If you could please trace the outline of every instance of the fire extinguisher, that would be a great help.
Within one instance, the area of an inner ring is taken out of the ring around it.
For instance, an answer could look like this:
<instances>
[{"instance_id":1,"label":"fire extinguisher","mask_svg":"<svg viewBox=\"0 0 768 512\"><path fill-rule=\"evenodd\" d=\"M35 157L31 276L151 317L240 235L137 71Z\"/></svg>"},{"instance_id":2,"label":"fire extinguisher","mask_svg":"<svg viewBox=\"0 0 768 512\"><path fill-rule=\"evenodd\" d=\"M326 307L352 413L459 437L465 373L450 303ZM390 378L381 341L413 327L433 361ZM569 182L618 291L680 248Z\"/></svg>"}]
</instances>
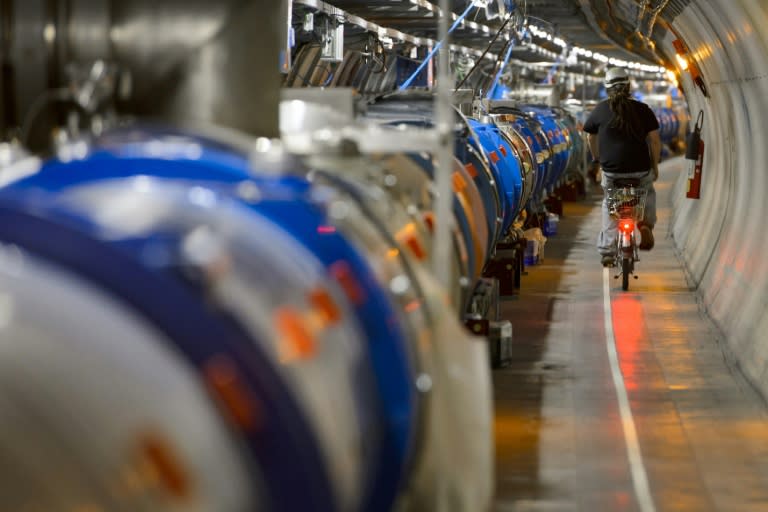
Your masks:
<instances>
[{"instance_id":1,"label":"fire extinguisher","mask_svg":"<svg viewBox=\"0 0 768 512\"><path fill-rule=\"evenodd\" d=\"M702 170L704 151L704 143L701 137L701 130L703 126L704 118L703 110L700 110L693 132L688 137L686 143L687 144L685 158L694 161L689 168L686 198L699 199L700 197Z\"/></svg>"}]
</instances>

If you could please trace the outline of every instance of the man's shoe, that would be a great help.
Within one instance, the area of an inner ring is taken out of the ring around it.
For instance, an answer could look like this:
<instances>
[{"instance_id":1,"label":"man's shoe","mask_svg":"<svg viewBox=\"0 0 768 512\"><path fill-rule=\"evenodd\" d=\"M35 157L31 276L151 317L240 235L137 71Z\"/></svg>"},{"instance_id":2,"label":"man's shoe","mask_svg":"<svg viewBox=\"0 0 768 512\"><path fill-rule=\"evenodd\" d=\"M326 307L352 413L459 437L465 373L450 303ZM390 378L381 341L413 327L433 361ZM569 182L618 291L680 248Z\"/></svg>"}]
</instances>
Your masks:
<instances>
[{"instance_id":1,"label":"man's shoe","mask_svg":"<svg viewBox=\"0 0 768 512\"><path fill-rule=\"evenodd\" d=\"M641 236L641 241L638 249L647 251L651 250L654 246L654 237L652 231L650 227L644 225L639 228Z\"/></svg>"},{"instance_id":2,"label":"man's shoe","mask_svg":"<svg viewBox=\"0 0 768 512\"><path fill-rule=\"evenodd\" d=\"M604 267L608 267L613 266L615 261L615 257L612 255L603 255L601 259L601 262Z\"/></svg>"}]
</instances>

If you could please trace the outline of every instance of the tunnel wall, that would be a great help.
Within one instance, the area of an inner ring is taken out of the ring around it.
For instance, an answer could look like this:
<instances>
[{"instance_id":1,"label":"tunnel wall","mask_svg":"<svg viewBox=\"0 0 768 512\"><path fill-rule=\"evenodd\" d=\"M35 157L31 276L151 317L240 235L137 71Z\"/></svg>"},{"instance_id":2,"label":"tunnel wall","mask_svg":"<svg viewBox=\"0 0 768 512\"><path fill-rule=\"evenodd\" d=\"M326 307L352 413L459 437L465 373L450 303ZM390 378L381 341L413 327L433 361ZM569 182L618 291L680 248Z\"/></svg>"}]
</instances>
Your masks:
<instances>
[{"instance_id":1,"label":"tunnel wall","mask_svg":"<svg viewBox=\"0 0 768 512\"><path fill-rule=\"evenodd\" d=\"M660 47L672 57L675 53L671 43L678 35L685 43L700 69L709 93L706 99L685 71L681 84L686 93L692 118L702 109L705 115L703 135L705 146L701 200L686 199L687 173L683 173L676 182L672 235L685 263L691 282L697 289L703 306L722 333L732 354L746 376L768 398L768 238L765 227L768 216L768 171L765 166L768 152L768 3L763 0L698 0L690 3L673 21Z\"/></svg>"}]
</instances>

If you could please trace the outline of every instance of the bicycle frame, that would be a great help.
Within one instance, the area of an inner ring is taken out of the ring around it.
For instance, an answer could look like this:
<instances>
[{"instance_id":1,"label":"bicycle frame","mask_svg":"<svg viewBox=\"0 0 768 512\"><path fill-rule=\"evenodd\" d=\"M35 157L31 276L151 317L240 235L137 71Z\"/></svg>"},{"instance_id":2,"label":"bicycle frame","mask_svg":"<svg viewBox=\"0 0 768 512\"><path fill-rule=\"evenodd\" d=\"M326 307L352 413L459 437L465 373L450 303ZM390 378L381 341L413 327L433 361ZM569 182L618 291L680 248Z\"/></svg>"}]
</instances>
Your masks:
<instances>
[{"instance_id":1,"label":"bicycle frame","mask_svg":"<svg viewBox=\"0 0 768 512\"><path fill-rule=\"evenodd\" d=\"M614 181L614 187L606 190L609 212L617 221L617 245L615 265L621 271L615 278L622 277L622 290L628 290L630 274L637 280L634 270L635 263L639 260L639 256L636 232L637 223L643 219L646 194L647 190L640 187L640 180L623 179Z\"/></svg>"}]
</instances>

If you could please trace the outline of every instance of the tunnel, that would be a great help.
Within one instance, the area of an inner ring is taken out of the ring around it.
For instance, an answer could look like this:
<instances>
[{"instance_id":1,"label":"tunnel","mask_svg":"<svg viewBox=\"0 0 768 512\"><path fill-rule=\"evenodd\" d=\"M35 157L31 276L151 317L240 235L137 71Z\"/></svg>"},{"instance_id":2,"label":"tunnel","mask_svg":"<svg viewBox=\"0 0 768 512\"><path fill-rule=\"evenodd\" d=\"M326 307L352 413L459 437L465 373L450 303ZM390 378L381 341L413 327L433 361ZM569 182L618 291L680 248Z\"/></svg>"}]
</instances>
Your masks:
<instances>
[{"instance_id":1,"label":"tunnel","mask_svg":"<svg viewBox=\"0 0 768 512\"><path fill-rule=\"evenodd\" d=\"M0 478L0 511L494 511L768 511L768 273L764 223L768 124L768 2L762 0L168 0L0 0Z\"/></svg>"}]
</instances>

